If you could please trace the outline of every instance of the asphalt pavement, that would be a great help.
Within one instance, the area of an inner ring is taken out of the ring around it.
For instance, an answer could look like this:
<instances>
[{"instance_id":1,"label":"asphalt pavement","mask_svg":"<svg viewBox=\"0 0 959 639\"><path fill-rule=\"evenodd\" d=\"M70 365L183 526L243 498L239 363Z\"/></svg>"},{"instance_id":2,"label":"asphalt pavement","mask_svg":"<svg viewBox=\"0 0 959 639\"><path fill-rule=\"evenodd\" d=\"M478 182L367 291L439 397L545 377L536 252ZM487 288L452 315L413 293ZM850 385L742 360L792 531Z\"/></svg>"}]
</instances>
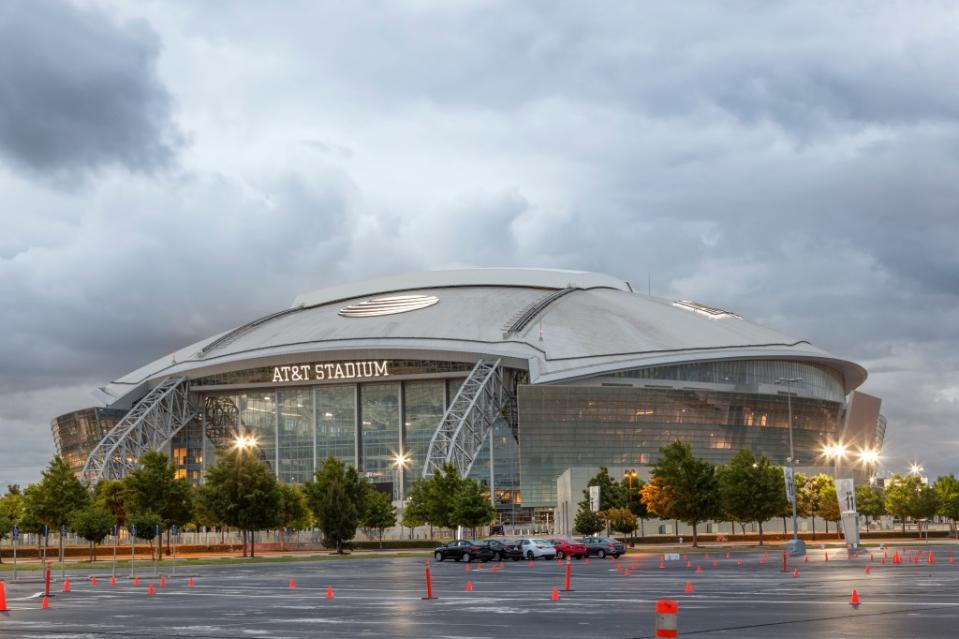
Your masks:
<instances>
[{"instance_id":1,"label":"asphalt pavement","mask_svg":"<svg viewBox=\"0 0 959 639\"><path fill-rule=\"evenodd\" d=\"M306 637L501 638L513 637L588 638L637 638L654 636L656 600L677 600L679 636L794 639L812 637L956 637L959 631L959 553L951 546L914 546L915 554L901 548L902 564L891 564L892 553L871 549L849 558L846 552L811 550L808 560L792 559L783 573L781 552L716 554L694 553L661 563L657 555L629 556L614 560L571 561L571 592L564 591L565 564L554 562L508 562L494 572L493 565L429 561L434 599L425 600L425 559L403 558L196 567L192 571L195 587L189 587L186 576L168 577L164 587L151 575L135 586L126 578L110 586L109 574L99 573L96 587L85 577L73 576L69 594L56 581L48 609L42 610L38 583L6 584L9 612L0 614L0 637L34 638L159 637L302 639ZM849 603L854 587L862 603L856 608Z\"/></svg>"}]
</instances>

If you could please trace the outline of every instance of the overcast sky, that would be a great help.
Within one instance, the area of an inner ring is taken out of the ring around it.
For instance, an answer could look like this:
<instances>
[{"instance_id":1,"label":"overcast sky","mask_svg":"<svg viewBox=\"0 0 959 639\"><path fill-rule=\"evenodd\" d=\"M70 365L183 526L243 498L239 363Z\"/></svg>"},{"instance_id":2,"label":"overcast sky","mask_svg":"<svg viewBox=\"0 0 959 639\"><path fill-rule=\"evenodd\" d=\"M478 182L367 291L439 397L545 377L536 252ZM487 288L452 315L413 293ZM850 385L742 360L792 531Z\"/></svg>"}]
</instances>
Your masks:
<instances>
[{"instance_id":1,"label":"overcast sky","mask_svg":"<svg viewBox=\"0 0 959 639\"><path fill-rule=\"evenodd\" d=\"M862 363L871 374L862 390L881 396L889 424L885 453L892 471L918 459L932 474L959 471L959 82L959 9L955 3L579 2L148 2L9 0L0 3L0 484L35 481L54 450L48 422L59 413L95 404L92 388L188 343L289 305L297 292L395 272L475 266L561 267L614 273L657 295L687 298L733 310L752 320Z\"/></svg>"}]
</instances>

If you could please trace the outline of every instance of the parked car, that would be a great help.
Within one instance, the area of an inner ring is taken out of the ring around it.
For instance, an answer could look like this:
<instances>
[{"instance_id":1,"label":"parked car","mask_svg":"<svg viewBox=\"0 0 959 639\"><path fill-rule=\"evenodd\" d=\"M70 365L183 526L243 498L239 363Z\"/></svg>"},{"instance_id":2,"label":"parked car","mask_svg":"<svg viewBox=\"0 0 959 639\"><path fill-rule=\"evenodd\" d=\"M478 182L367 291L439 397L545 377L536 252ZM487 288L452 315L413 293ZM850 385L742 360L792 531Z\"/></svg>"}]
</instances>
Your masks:
<instances>
[{"instance_id":1,"label":"parked car","mask_svg":"<svg viewBox=\"0 0 959 639\"><path fill-rule=\"evenodd\" d=\"M588 554L602 558L610 555L617 558L625 553L626 549L625 545L611 538L598 536L584 538L581 542L587 546Z\"/></svg>"},{"instance_id":2,"label":"parked car","mask_svg":"<svg viewBox=\"0 0 959 639\"><path fill-rule=\"evenodd\" d=\"M435 548L434 555L437 561L443 561L446 559L454 559L458 561L470 562L474 560L486 561L490 561L494 554L492 548L484 542L471 540L455 540L445 545Z\"/></svg>"},{"instance_id":3,"label":"parked car","mask_svg":"<svg viewBox=\"0 0 959 639\"><path fill-rule=\"evenodd\" d=\"M586 545L563 537L549 539L550 543L555 547L557 559L562 559L565 557L580 559L588 556L588 549Z\"/></svg>"},{"instance_id":4,"label":"parked car","mask_svg":"<svg viewBox=\"0 0 959 639\"><path fill-rule=\"evenodd\" d=\"M482 542L488 544L493 552L492 561L499 561L502 559L510 559L514 561L518 561L524 557L523 553L518 547L516 542L504 540L487 539Z\"/></svg>"},{"instance_id":5,"label":"parked car","mask_svg":"<svg viewBox=\"0 0 959 639\"><path fill-rule=\"evenodd\" d=\"M556 551L552 545L546 540L539 538L524 538L516 541L517 545L525 558L532 560L539 558L552 559L556 557Z\"/></svg>"}]
</instances>

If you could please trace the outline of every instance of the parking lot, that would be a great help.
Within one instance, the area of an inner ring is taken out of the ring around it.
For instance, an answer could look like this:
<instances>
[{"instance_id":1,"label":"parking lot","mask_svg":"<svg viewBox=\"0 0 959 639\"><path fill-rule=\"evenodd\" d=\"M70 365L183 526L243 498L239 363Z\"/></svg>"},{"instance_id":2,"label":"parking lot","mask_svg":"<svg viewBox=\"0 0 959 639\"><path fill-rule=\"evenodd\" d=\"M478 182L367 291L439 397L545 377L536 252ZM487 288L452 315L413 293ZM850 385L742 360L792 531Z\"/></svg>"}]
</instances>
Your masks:
<instances>
[{"instance_id":1,"label":"parking lot","mask_svg":"<svg viewBox=\"0 0 959 639\"><path fill-rule=\"evenodd\" d=\"M793 559L783 573L781 554L739 553L696 553L660 564L658 555L629 555L619 560L572 561L572 592L563 592L565 564L554 562L508 562L494 572L494 564L430 563L434 600L424 600L426 559L406 558L210 566L192 569L194 588L180 575L160 588L158 579L142 578L139 587L124 578L114 587L101 572L96 586L76 575L67 594L57 582L48 610L40 610L39 583L6 584L9 612L0 614L0 637L107 637L114 636L215 638L264 636L273 638L394 636L399 637L651 637L654 633L654 603L659 598L679 601L679 636L726 637L952 637L959 626L959 573L951 546L920 547L922 563L912 563L905 550L903 564L880 563L882 553L874 549L848 560L845 552L812 550L807 561ZM852 589L856 587L862 603L857 609L849 604ZM933 550L935 563L929 565L927 551ZM552 588L558 588L559 600L551 600ZM152 583L157 595L147 594Z\"/></svg>"}]
</instances>

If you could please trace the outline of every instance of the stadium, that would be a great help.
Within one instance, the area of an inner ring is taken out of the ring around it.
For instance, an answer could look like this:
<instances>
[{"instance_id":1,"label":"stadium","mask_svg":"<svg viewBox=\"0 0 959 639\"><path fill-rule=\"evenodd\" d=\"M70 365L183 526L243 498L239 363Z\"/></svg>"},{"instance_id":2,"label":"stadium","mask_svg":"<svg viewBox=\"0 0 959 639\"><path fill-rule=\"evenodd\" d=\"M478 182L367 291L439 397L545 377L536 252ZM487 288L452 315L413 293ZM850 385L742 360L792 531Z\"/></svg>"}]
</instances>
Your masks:
<instances>
[{"instance_id":1,"label":"stadium","mask_svg":"<svg viewBox=\"0 0 959 639\"><path fill-rule=\"evenodd\" d=\"M820 458L823 444L840 441L859 448L880 449L885 427L877 398L855 391L867 378L862 366L750 322L732 312L686 300L663 299L634 291L629 283L608 275L578 271L523 269L473 269L394 276L332 287L297 295L292 306L176 351L97 389L104 406L81 409L53 419L52 430L58 453L87 481L123 477L147 449L166 450L174 460L181 476L198 483L220 447L255 440L261 457L283 482L305 482L328 455L343 459L400 502L415 478L432 474L447 463L489 485L502 520L516 522L557 508L557 479L569 469L594 467L649 468L663 446L677 439L688 442L696 455L719 464L745 446L781 464L789 457L789 419L791 414L796 463L802 466L828 465Z\"/></svg>"}]
</instances>

